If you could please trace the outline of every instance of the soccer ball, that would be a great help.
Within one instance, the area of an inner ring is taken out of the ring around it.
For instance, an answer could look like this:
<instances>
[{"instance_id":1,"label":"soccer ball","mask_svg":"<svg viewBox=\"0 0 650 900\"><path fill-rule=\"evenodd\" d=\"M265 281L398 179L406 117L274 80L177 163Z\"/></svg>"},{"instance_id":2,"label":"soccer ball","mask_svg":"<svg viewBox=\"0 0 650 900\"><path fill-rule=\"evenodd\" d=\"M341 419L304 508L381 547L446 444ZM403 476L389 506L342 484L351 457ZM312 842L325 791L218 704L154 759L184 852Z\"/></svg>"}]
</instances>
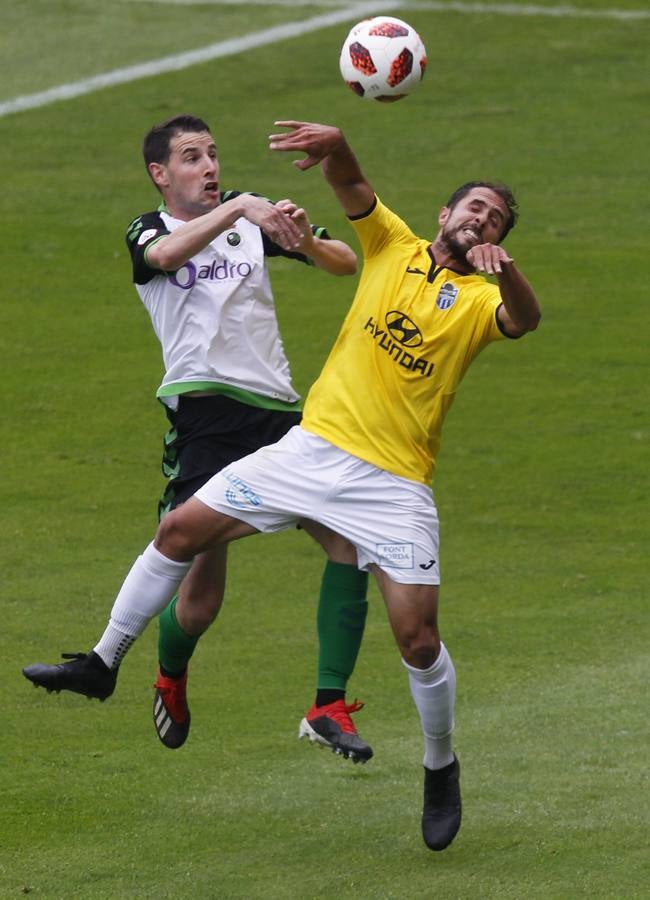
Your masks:
<instances>
[{"instance_id":1,"label":"soccer ball","mask_svg":"<svg viewBox=\"0 0 650 900\"><path fill-rule=\"evenodd\" d=\"M352 28L342 47L339 64L342 77L353 91L365 99L374 99L386 102L396 101L413 91L421 81L426 67L426 50L417 32L403 20L387 16L379 16L362 21Z\"/></svg>"}]
</instances>

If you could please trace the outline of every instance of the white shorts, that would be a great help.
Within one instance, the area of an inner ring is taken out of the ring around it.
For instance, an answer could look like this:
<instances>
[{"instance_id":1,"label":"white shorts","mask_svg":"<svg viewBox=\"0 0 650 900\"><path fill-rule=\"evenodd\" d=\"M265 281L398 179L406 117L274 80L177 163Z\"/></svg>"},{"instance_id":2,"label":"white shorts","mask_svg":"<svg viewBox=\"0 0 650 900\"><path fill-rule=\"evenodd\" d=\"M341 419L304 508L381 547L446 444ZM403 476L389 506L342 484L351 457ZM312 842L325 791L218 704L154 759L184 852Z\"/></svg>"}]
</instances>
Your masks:
<instances>
[{"instance_id":1,"label":"white shorts","mask_svg":"<svg viewBox=\"0 0 650 900\"><path fill-rule=\"evenodd\" d=\"M349 540L356 548L359 568L365 570L374 563L397 583L440 584L438 518L432 492L427 486L382 470L346 452L299 426L295 426L278 442L234 462L211 478L195 495L202 503L215 510L245 522L261 532L274 532L293 527L303 518L316 521Z\"/></svg>"}]
</instances>

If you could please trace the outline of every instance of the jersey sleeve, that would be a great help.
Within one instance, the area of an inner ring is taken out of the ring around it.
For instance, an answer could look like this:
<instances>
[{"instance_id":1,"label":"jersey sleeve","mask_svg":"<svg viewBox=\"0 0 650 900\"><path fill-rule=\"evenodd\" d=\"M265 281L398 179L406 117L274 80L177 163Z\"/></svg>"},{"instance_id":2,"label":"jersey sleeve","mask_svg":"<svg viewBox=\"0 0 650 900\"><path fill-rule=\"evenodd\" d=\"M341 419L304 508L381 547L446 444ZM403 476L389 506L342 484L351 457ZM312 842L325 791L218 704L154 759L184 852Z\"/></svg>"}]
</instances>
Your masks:
<instances>
[{"instance_id":1,"label":"jersey sleeve","mask_svg":"<svg viewBox=\"0 0 650 900\"><path fill-rule=\"evenodd\" d=\"M477 313L477 331L482 347L492 342L502 340L514 341L519 339L524 335L510 335L502 327L498 317L499 309L504 305L498 286L494 284L486 282L484 289L479 295L477 299L478 308Z\"/></svg>"},{"instance_id":2,"label":"jersey sleeve","mask_svg":"<svg viewBox=\"0 0 650 900\"><path fill-rule=\"evenodd\" d=\"M147 263L147 249L162 237L170 233L158 212L149 212L135 219L127 228L126 241L131 257L133 270L133 281L137 284L145 284L152 280L156 275L160 274L160 270L152 267Z\"/></svg>"},{"instance_id":3,"label":"jersey sleeve","mask_svg":"<svg viewBox=\"0 0 650 900\"><path fill-rule=\"evenodd\" d=\"M502 303L500 292L496 285L486 282L482 289L477 293L474 299L475 317L475 324L473 340L476 345L476 353L490 343L508 338L499 325L497 317L498 310Z\"/></svg>"},{"instance_id":4,"label":"jersey sleeve","mask_svg":"<svg viewBox=\"0 0 650 900\"><path fill-rule=\"evenodd\" d=\"M368 212L363 215L348 217L359 239L363 252L364 258L368 259L376 255L390 244L402 242L411 242L417 238L402 219L383 204L379 198L375 196L375 202Z\"/></svg>"}]
</instances>

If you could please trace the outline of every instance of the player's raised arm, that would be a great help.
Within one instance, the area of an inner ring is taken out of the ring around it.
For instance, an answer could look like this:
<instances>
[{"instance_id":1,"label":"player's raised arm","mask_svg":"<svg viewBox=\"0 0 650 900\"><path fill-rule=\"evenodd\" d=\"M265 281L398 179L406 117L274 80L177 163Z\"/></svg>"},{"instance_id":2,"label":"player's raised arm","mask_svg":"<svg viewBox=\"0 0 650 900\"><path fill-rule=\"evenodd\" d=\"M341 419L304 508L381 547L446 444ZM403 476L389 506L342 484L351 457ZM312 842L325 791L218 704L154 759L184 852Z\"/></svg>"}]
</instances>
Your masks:
<instances>
[{"instance_id":1,"label":"player's raised arm","mask_svg":"<svg viewBox=\"0 0 650 900\"><path fill-rule=\"evenodd\" d=\"M289 120L274 122L276 126L289 129L286 133L270 135L270 150L290 152L303 152L307 154L306 159L295 160L293 164L302 171L321 163L324 176L335 192L346 214L350 216L361 215L370 209L374 201L374 190L365 178L354 155L341 130L333 126Z\"/></svg>"},{"instance_id":2,"label":"player's raised arm","mask_svg":"<svg viewBox=\"0 0 650 900\"><path fill-rule=\"evenodd\" d=\"M249 194L241 194L235 198L220 204L210 211L187 221L152 245L146 256L149 264L164 271L175 271L183 265L193 256L202 250L217 236L227 229L232 227L238 218L243 217L262 228L270 237L286 250L299 250L302 234L300 228L283 209L278 208L265 199Z\"/></svg>"}]
</instances>

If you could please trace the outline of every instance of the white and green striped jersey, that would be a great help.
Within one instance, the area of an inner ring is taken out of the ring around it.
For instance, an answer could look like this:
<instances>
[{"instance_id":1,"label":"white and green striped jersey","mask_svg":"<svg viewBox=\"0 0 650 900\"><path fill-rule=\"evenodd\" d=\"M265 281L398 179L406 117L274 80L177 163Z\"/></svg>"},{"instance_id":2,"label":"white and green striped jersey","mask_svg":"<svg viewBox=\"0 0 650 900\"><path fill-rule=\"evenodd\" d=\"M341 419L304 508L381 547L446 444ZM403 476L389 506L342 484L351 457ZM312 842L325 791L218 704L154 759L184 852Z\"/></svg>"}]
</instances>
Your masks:
<instances>
[{"instance_id":1,"label":"white and green striped jersey","mask_svg":"<svg viewBox=\"0 0 650 900\"><path fill-rule=\"evenodd\" d=\"M257 226L242 217L176 272L163 272L150 266L147 260L147 247L185 223L172 217L163 207L140 216L129 225L126 238L132 261L135 287L150 316L156 334L161 344L165 373L157 394L168 405L176 407L178 394L200 390L225 393L254 405L273 408L297 407L300 399L292 384L291 375L278 325L266 257L281 255L310 263L303 254L286 251L276 244ZM329 238L325 229L313 225L314 233L321 238ZM239 192L230 191L221 193L222 202L236 196Z\"/></svg>"}]
</instances>

